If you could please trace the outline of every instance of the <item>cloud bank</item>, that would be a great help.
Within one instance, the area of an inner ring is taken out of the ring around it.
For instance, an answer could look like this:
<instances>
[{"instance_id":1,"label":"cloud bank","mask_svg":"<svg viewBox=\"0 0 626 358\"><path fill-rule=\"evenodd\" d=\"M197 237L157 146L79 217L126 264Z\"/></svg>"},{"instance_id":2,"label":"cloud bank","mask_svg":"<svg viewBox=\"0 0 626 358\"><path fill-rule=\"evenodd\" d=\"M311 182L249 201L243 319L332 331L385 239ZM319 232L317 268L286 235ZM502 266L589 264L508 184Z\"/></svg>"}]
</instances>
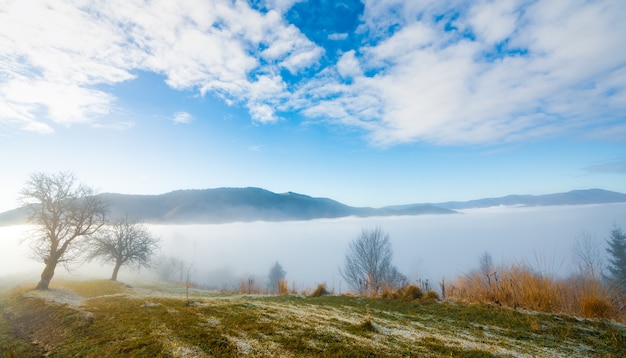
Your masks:
<instances>
[{"instance_id":1,"label":"cloud bank","mask_svg":"<svg viewBox=\"0 0 626 358\"><path fill-rule=\"evenodd\" d=\"M109 1L11 0L0 4L0 110L0 124L41 133L53 133L55 127L86 123L103 127L116 105L115 84L133 80L141 70L161 74L172 89L219 97L228 104L245 107L255 123L273 123L295 112L310 122L362 130L373 145L389 146L401 143L422 142L444 145L495 143L573 134L601 137L623 126L626 110L626 53L624 46L626 2L616 1L444 1L383 0L355 2L329 7L335 16L315 24L292 9L313 8L318 3L289 1L161 1L117 0ZM351 20L348 26L332 18Z\"/></svg>"}]
</instances>

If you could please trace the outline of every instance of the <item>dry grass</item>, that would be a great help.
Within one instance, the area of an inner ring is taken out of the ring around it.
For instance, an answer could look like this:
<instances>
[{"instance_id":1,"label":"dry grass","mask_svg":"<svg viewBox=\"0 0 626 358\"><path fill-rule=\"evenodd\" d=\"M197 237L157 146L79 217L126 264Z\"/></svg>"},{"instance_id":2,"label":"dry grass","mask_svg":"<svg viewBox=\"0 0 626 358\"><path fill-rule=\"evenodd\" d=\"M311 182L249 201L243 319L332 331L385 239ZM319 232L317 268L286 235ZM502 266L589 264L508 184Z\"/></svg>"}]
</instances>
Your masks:
<instances>
[{"instance_id":1,"label":"dry grass","mask_svg":"<svg viewBox=\"0 0 626 358\"><path fill-rule=\"evenodd\" d=\"M436 292L432 290L430 290L426 292L422 297L423 300L432 300L439 301L440 299L439 294Z\"/></svg>"},{"instance_id":2,"label":"dry grass","mask_svg":"<svg viewBox=\"0 0 626 358\"><path fill-rule=\"evenodd\" d=\"M459 301L478 303L490 303L503 306L543 312L563 313L581 316L589 318L606 318L623 321L624 317L614 303L612 292L601 283L599 279L583 278L556 279L531 269L528 265L516 263L508 266L503 266L488 274L474 272L460 277L454 282L446 287L448 298Z\"/></svg>"},{"instance_id":3,"label":"dry grass","mask_svg":"<svg viewBox=\"0 0 626 358\"><path fill-rule=\"evenodd\" d=\"M249 278L247 279L241 279L239 283L238 293L243 294L267 294L267 289L266 289L262 287L257 284L254 278Z\"/></svg>"},{"instance_id":4,"label":"dry grass","mask_svg":"<svg viewBox=\"0 0 626 358\"><path fill-rule=\"evenodd\" d=\"M392 357L417 356L429 357L558 356L578 357L597 356L618 357L626 354L626 328L603 321L583 321L564 316L532 314L484 305L472 305L444 302L440 304L425 304L423 300L385 300L343 295L312 298L291 295L265 296L233 295L194 291L194 304L190 306L178 290L170 296L170 287L129 288L120 286L102 290L100 296L85 298L79 307L56 303L48 299L26 296L26 290L15 290L2 297L1 308L8 317L3 328L24 327L16 330L25 343L36 341L43 354L60 357L82 356L105 357L133 356L138 357L234 357L310 357L314 356L341 357L385 356ZM79 291L94 293L98 283L76 284L68 284L63 288L75 294ZM15 349L0 350L4 356L30 356L14 344Z\"/></svg>"},{"instance_id":5,"label":"dry grass","mask_svg":"<svg viewBox=\"0 0 626 358\"><path fill-rule=\"evenodd\" d=\"M286 295L290 293L287 281L283 279L282 279L278 281L278 294L281 295Z\"/></svg>"},{"instance_id":6,"label":"dry grass","mask_svg":"<svg viewBox=\"0 0 626 358\"><path fill-rule=\"evenodd\" d=\"M318 285L314 291L312 292L310 296L313 297L319 297L324 296L329 294L328 290L327 292L326 284L322 283L323 284L318 284Z\"/></svg>"},{"instance_id":7,"label":"dry grass","mask_svg":"<svg viewBox=\"0 0 626 358\"><path fill-rule=\"evenodd\" d=\"M609 318L614 317L614 313L615 309L607 299L602 297L582 297L580 304L581 311L584 317L593 318Z\"/></svg>"}]
</instances>

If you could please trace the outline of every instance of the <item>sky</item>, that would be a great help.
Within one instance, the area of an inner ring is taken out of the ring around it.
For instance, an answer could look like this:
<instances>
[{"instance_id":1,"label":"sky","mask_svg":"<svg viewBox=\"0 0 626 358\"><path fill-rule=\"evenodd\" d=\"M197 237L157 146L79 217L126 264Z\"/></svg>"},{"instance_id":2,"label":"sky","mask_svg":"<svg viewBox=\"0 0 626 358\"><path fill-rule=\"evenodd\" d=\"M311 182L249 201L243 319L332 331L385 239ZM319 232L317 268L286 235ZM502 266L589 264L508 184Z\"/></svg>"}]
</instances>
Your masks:
<instances>
[{"instance_id":1,"label":"sky","mask_svg":"<svg viewBox=\"0 0 626 358\"><path fill-rule=\"evenodd\" d=\"M296 0L154 0L68 1L46 0L0 0L0 212L17 207L20 192L31 173L69 171L97 191L133 194L160 194L174 190L258 186L278 193L291 191L318 197L328 197L352 206L372 206L474 199L512 194L543 194L593 188L626 191L626 1L538 0L534 1Z\"/></svg>"}]
</instances>

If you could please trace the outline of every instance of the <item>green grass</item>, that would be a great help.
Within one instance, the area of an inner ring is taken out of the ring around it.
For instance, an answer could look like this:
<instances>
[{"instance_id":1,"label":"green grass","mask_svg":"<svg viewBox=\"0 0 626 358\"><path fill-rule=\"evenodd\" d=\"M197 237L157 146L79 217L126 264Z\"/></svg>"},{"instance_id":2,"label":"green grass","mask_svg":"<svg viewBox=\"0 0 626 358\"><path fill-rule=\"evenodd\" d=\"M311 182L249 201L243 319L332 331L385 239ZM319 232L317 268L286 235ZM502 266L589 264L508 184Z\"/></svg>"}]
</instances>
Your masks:
<instances>
[{"instance_id":1,"label":"green grass","mask_svg":"<svg viewBox=\"0 0 626 358\"><path fill-rule=\"evenodd\" d=\"M13 357L18 358L41 357L42 353L35 346L20 338L5 315L0 312L0 357L13 358Z\"/></svg>"},{"instance_id":2,"label":"green grass","mask_svg":"<svg viewBox=\"0 0 626 358\"><path fill-rule=\"evenodd\" d=\"M244 356L343 357L416 356L495 357L520 355L539 356L626 357L626 328L606 321L577 319L573 317L521 312L483 304L440 303L428 301L383 300L349 296L308 297L291 295L275 296L247 296L194 292L193 301L188 302L176 292L153 286L147 295L145 289L135 289L109 281L85 282L63 282L56 287L86 298L78 305L56 304L31 294L25 289L12 290L1 299L6 318L0 320L0 356L17 357L41 356L42 351L53 357L79 356L84 357L157 357L204 356L225 357ZM40 342L37 347L31 346L30 341Z\"/></svg>"}]
</instances>

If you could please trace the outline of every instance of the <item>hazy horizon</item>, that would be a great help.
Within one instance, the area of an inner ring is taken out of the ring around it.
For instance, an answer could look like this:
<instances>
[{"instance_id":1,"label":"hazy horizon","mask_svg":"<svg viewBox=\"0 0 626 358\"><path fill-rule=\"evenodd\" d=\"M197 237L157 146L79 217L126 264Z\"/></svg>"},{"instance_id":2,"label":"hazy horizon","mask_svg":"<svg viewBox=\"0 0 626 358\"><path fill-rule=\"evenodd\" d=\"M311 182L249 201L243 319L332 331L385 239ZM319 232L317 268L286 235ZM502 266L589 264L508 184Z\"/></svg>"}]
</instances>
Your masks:
<instances>
[{"instance_id":1,"label":"hazy horizon","mask_svg":"<svg viewBox=\"0 0 626 358\"><path fill-rule=\"evenodd\" d=\"M429 279L433 286L442 278L450 280L477 267L478 258L484 250L491 254L495 264L523 261L538 269L551 271L556 275L565 275L570 269L571 250L574 240L584 233L591 235L603 246L614 224L626 229L626 203L593 205L541 207L500 207L466 210L456 215L428 215L393 217L325 219L307 221L180 225L148 225L151 232L162 239L161 254L178 257L193 265L193 281L217 287L235 287L240 280L253 276L258 284L264 286L271 265L278 260L287 272L286 280L290 283L295 282L298 289L311 288L320 283L326 283L332 290L348 290L339 273L348 243L358 237L362 229L381 228L390 235L394 257L393 263L411 280ZM27 275L35 282L44 264L26 258L28 243L19 245L20 234L27 226L0 227L0 279L7 280L13 275ZM109 278L112 269L110 265L88 264L77 269L76 273L87 273L92 277ZM118 278L122 281L150 277L144 269L139 276L124 269ZM63 267L57 267L57 276L63 276Z\"/></svg>"}]
</instances>

